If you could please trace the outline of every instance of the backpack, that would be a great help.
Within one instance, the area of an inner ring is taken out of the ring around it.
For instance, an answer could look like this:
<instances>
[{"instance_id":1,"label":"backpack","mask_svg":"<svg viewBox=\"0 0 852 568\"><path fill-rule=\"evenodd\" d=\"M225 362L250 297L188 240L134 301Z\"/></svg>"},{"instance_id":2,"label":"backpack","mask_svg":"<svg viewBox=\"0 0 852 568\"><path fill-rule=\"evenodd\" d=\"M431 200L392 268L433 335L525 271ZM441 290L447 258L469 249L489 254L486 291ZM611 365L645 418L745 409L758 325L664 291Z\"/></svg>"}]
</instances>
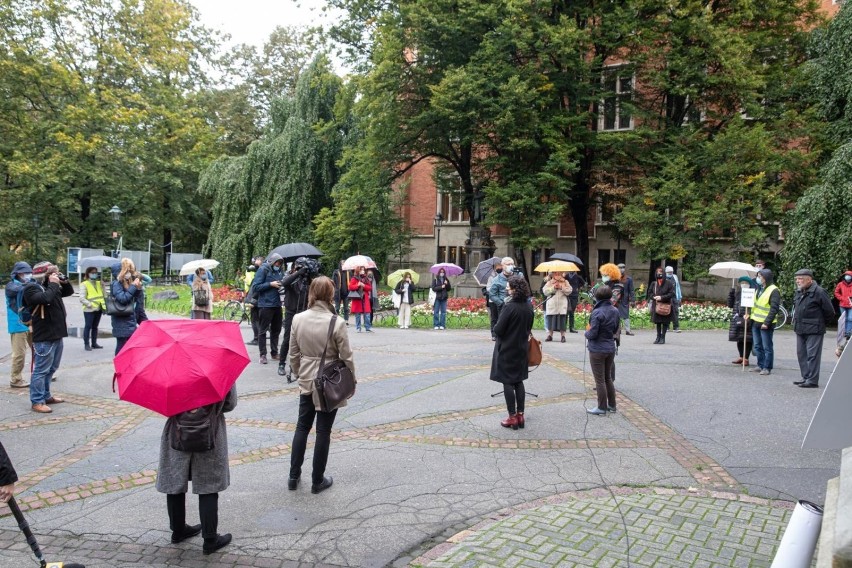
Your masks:
<instances>
[{"instance_id":1,"label":"backpack","mask_svg":"<svg viewBox=\"0 0 852 568\"><path fill-rule=\"evenodd\" d=\"M202 307L206 307L209 303L209 296L207 290L204 288L201 288L193 290L193 300L196 306Z\"/></svg>"},{"instance_id":2,"label":"backpack","mask_svg":"<svg viewBox=\"0 0 852 568\"><path fill-rule=\"evenodd\" d=\"M17 292L15 311L22 324L31 327L33 318L33 311L24 303L23 296L24 290L26 286L21 286ZM40 313L40 317L44 318L44 305L38 305L35 310Z\"/></svg>"},{"instance_id":3,"label":"backpack","mask_svg":"<svg viewBox=\"0 0 852 568\"><path fill-rule=\"evenodd\" d=\"M215 403L183 412L175 416L175 425L170 445L172 449L185 452L201 452L213 450L218 423L218 417L223 407L223 403Z\"/></svg>"}]
</instances>

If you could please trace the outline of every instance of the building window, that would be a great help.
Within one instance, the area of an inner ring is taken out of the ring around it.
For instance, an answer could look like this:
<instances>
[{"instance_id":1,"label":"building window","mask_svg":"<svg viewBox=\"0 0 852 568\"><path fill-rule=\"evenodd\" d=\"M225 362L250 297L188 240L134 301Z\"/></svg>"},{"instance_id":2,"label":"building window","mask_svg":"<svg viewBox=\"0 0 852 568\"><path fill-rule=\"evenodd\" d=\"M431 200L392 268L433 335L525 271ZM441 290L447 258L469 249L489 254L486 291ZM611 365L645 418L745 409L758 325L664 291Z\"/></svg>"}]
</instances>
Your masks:
<instances>
[{"instance_id":1,"label":"building window","mask_svg":"<svg viewBox=\"0 0 852 568\"><path fill-rule=\"evenodd\" d=\"M442 214L445 222L469 222L469 214L466 208L462 207L461 200L464 194L458 193L439 193L439 210Z\"/></svg>"},{"instance_id":2,"label":"building window","mask_svg":"<svg viewBox=\"0 0 852 568\"><path fill-rule=\"evenodd\" d=\"M602 84L604 96L600 104L598 123L599 130L608 131L631 130L634 126L632 114L629 102L632 98L634 82L634 77L631 69L626 66L618 66L604 69L602 76Z\"/></svg>"},{"instance_id":3,"label":"building window","mask_svg":"<svg viewBox=\"0 0 852 568\"><path fill-rule=\"evenodd\" d=\"M610 262L611 255L609 249L598 249L598 266L602 266L602 265Z\"/></svg>"},{"instance_id":4,"label":"building window","mask_svg":"<svg viewBox=\"0 0 852 568\"><path fill-rule=\"evenodd\" d=\"M457 248L459 249L458 256L458 265L467 270L468 262L468 252L466 247L462 246Z\"/></svg>"},{"instance_id":5,"label":"building window","mask_svg":"<svg viewBox=\"0 0 852 568\"><path fill-rule=\"evenodd\" d=\"M626 264L626 249L615 249L614 252L614 264Z\"/></svg>"}]
</instances>

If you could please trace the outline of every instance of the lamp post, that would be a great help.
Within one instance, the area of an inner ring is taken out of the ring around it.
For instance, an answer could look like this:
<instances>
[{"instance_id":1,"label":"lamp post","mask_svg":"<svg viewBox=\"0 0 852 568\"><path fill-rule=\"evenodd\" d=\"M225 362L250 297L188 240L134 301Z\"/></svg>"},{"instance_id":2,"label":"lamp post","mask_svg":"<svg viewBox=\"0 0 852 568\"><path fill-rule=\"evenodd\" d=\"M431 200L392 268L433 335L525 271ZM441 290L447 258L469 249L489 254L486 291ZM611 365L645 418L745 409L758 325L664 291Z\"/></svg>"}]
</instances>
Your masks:
<instances>
[{"instance_id":1,"label":"lamp post","mask_svg":"<svg viewBox=\"0 0 852 568\"><path fill-rule=\"evenodd\" d=\"M118 229L120 221L121 216L123 212L116 204L107 212L112 216L112 218L114 225L113 238L115 239L115 243L114 254L116 258L119 256L119 234Z\"/></svg>"},{"instance_id":2,"label":"lamp post","mask_svg":"<svg viewBox=\"0 0 852 568\"><path fill-rule=\"evenodd\" d=\"M434 226L436 230L436 264L440 262L440 231L443 221L443 216L439 210L434 217Z\"/></svg>"},{"instance_id":3,"label":"lamp post","mask_svg":"<svg viewBox=\"0 0 852 568\"><path fill-rule=\"evenodd\" d=\"M35 262L38 262L39 255L38 244L38 240L40 224L40 217L38 213L35 213L32 218L32 223L34 230L34 249L33 254Z\"/></svg>"}]
</instances>

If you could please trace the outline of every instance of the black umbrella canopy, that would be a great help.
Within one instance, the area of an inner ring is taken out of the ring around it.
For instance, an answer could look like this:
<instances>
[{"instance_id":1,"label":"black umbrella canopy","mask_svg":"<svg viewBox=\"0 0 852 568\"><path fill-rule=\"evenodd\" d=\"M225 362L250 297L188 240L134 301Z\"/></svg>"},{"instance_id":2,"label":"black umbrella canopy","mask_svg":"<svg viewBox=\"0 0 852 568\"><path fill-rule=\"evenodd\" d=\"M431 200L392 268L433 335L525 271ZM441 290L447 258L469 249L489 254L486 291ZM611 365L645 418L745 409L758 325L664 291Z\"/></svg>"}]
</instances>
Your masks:
<instances>
[{"instance_id":1,"label":"black umbrella canopy","mask_svg":"<svg viewBox=\"0 0 852 568\"><path fill-rule=\"evenodd\" d=\"M324 253L314 246L308 243L301 242L297 243L290 243L281 245L272 250L267 256L267 257L272 254L278 254L283 258L285 262L291 261L303 256L312 258L316 258L324 255Z\"/></svg>"},{"instance_id":2,"label":"black umbrella canopy","mask_svg":"<svg viewBox=\"0 0 852 568\"><path fill-rule=\"evenodd\" d=\"M584 264L579 257L570 253L555 253L548 258L548 260L562 260L568 262L572 262L580 266L584 266Z\"/></svg>"}]
</instances>

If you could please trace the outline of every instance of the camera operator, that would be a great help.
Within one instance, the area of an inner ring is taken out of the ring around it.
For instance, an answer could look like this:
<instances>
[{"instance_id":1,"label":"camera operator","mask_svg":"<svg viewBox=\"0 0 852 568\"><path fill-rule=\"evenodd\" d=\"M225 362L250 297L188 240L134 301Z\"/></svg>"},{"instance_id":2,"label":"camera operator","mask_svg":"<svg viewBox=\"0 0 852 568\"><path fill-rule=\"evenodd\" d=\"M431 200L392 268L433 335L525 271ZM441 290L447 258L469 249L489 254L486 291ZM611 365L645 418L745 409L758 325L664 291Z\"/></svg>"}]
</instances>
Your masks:
<instances>
[{"instance_id":1,"label":"camera operator","mask_svg":"<svg viewBox=\"0 0 852 568\"><path fill-rule=\"evenodd\" d=\"M56 266L48 262L40 262L33 267L33 280L25 285L23 292L23 304L30 310L32 317L34 356L34 365L30 386L31 407L34 412L43 413L53 412L48 405L62 403L63 399L53 396L50 391L51 380L61 361L63 350L63 338L68 336L66 320L66 311L62 298L70 296L75 292L67 279Z\"/></svg>"},{"instance_id":2,"label":"camera operator","mask_svg":"<svg viewBox=\"0 0 852 568\"><path fill-rule=\"evenodd\" d=\"M258 345L258 334L259 318L257 300L253 293L252 284L257 271L264 262L264 256L257 256L252 259L252 264L247 267L244 278L245 303L250 304L250 318L253 334L253 339L246 344L253 345Z\"/></svg>"},{"instance_id":3,"label":"camera operator","mask_svg":"<svg viewBox=\"0 0 852 568\"><path fill-rule=\"evenodd\" d=\"M257 270L251 286L252 296L257 299L258 315L258 341L261 364L267 364L267 357L266 332L270 331L270 343L271 355L274 360L278 360L278 340L280 335L282 322L282 310L279 292L282 277L281 268L284 262L282 257L278 254L273 253L261 267Z\"/></svg>"},{"instance_id":4,"label":"camera operator","mask_svg":"<svg viewBox=\"0 0 852 568\"><path fill-rule=\"evenodd\" d=\"M279 352L283 354L289 353L290 332L294 316L306 310L308 299L308 291L310 283L319 273L319 266L317 261L304 257L299 257L293 264L290 272L281 282L282 288L285 292L284 305L283 341ZM292 377L285 372L286 356L280 359L278 370L278 374L282 376L287 375L287 383L292 382Z\"/></svg>"}]
</instances>

